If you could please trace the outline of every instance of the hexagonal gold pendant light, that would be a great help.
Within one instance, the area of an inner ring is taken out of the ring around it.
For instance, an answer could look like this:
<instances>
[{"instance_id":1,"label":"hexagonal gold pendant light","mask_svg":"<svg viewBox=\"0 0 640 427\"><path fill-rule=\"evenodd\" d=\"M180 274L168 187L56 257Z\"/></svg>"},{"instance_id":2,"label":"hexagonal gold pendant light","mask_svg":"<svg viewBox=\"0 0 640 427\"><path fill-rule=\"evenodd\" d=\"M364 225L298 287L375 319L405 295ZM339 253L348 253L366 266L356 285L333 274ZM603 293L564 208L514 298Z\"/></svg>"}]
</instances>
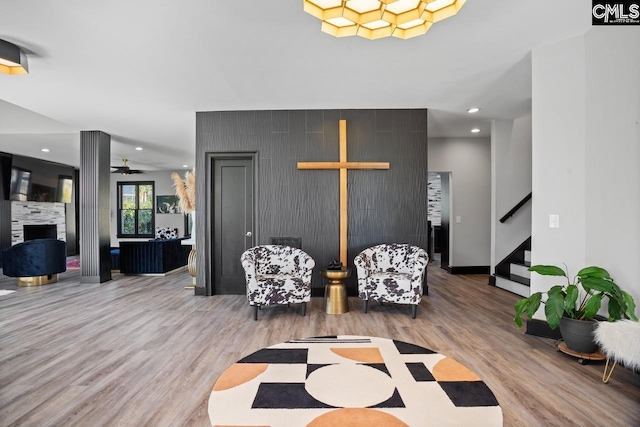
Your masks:
<instances>
[{"instance_id":1,"label":"hexagonal gold pendant light","mask_svg":"<svg viewBox=\"0 0 640 427\"><path fill-rule=\"evenodd\" d=\"M406 39L425 34L432 24L456 14L467 0L303 0L305 11L322 20L322 31L337 37L351 36L355 35L371 39L376 39L391 36Z\"/></svg>"},{"instance_id":2,"label":"hexagonal gold pendant light","mask_svg":"<svg viewBox=\"0 0 640 427\"><path fill-rule=\"evenodd\" d=\"M9 74L27 74L28 72L27 57L25 53L21 51L19 47L11 43L4 40L0 40L0 73Z\"/></svg>"}]
</instances>

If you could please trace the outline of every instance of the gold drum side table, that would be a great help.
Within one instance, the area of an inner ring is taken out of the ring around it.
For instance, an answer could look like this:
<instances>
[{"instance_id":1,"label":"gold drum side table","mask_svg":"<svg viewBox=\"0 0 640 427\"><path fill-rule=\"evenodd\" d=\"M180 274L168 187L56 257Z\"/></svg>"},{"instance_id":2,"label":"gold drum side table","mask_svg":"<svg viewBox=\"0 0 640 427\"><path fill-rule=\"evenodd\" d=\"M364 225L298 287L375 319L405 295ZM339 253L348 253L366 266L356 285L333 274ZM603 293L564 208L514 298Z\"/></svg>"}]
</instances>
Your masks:
<instances>
[{"instance_id":1,"label":"gold drum side table","mask_svg":"<svg viewBox=\"0 0 640 427\"><path fill-rule=\"evenodd\" d=\"M348 301L345 286L342 280L343 280L351 275L351 269L344 269L340 270L321 270L322 277L327 278L329 281L325 288L325 295L324 299L325 311L328 314L342 314L349 311Z\"/></svg>"}]
</instances>

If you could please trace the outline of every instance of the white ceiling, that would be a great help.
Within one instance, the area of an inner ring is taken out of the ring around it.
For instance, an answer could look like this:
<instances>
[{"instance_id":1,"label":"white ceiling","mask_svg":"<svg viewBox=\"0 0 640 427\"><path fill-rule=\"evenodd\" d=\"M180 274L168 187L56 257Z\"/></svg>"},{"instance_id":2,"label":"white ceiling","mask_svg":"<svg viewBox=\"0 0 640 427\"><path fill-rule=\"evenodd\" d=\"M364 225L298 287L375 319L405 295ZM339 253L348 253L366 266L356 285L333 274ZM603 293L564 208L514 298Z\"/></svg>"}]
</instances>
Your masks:
<instances>
[{"instance_id":1,"label":"white ceiling","mask_svg":"<svg viewBox=\"0 0 640 427\"><path fill-rule=\"evenodd\" d=\"M195 112L217 110L379 108L430 108L429 137L470 136L472 126L482 129L478 136L490 136L490 119L515 118L531 110L531 51L535 48L587 32L591 25L591 7L582 0L542 1L468 0L458 15L435 24L426 35L408 40L391 38L372 41L357 37L337 39L320 31L320 21L302 10L302 0L241 1L237 0L114 0L106 2L79 0L23 0L0 2L0 39L10 41L28 52L30 75L14 76L0 74L0 150L79 165L79 130L102 130L112 135L112 163L117 164L126 156L132 168L147 170L180 168L184 163L193 166L195 155ZM473 117L464 111L474 105L483 109ZM45 145L51 153L39 152Z\"/></svg>"}]
</instances>

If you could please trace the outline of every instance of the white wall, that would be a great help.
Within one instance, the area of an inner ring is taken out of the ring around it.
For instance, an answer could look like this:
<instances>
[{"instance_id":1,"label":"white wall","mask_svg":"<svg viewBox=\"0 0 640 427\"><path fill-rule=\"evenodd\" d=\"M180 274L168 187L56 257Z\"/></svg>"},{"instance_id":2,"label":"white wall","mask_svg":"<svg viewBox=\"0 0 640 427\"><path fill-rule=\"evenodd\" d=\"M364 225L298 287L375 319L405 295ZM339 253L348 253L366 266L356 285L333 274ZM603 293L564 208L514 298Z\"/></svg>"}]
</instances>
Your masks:
<instances>
[{"instance_id":1,"label":"white wall","mask_svg":"<svg viewBox=\"0 0 640 427\"><path fill-rule=\"evenodd\" d=\"M528 238L531 236L531 225L532 203L528 202L503 224L498 220L532 191L532 120L531 113L514 120L493 120L492 125L491 137L492 173L492 245L491 272L493 273L496 264L501 261Z\"/></svg>"},{"instance_id":2,"label":"white wall","mask_svg":"<svg viewBox=\"0 0 640 427\"><path fill-rule=\"evenodd\" d=\"M586 265L596 265L606 268L621 287L629 292L640 302L640 174L640 87L637 82L640 72L640 33L637 28L613 27L596 27L584 35L535 50L532 55L533 179L532 262L536 264L567 264L572 274ZM531 283L532 292L547 290L555 281L534 274ZM560 228L549 229L548 214L560 214ZM545 318L540 311L536 318Z\"/></svg>"},{"instance_id":3,"label":"white wall","mask_svg":"<svg viewBox=\"0 0 640 427\"><path fill-rule=\"evenodd\" d=\"M451 233L450 246L451 250L450 261L450 266L454 267L471 266L489 266L491 254L491 149L490 138L428 138L428 171L452 172L452 187L451 191L452 209L450 228ZM461 222L456 224L456 216L461 216Z\"/></svg>"},{"instance_id":4,"label":"white wall","mask_svg":"<svg viewBox=\"0 0 640 427\"><path fill-rule=\"evenodd\" d=\"M586 123L586 162L585 166L586 182L586 263L602 265L608 269L618 284L633 295L636 302L640 304L640 87L640 27L618 27L609 32L607 26L588 32L585 37L586 77L587 86L586 95L587 114Z\"/></svg>"},{"instance_id":5,"label":"white wall","mask_svg":"<svg viewBox=\"0 0 640 427\"><path fill-rule=\"evenodd\" d=\"M172 186L173 182L170 176L175 171L155 171L142 174L129 175L111 174L111 222L110 226L111 232L111 246L119 246L119 241L124 241L149 240L147 239L117 239L117 182L146 181L155 181L155 196L162 195L174 195L175 191ZM155 227L163 227L178 228L178 234L180 238L185 234L184 225L184 216L181 214L155 214ZM184 171L177 170L181 177L184 177Z\"/></svg>"}]
</instances>

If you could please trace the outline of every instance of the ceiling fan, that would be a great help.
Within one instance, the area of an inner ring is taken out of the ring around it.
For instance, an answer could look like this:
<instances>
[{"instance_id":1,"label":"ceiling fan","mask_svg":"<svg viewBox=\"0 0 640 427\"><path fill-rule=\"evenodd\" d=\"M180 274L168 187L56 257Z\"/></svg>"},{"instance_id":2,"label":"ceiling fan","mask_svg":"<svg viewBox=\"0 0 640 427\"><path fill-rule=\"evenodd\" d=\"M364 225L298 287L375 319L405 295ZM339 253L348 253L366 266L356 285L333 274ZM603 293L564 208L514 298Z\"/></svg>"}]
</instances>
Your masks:
<instances>
[{"instance_id":1,"label":"ceiling fan","mask_svg":"<svg viewBox=\"0 0 640 427\"><path fill-rule=\"evenodd\" d=\"M145 173L141 170L136 170L130 169L130 168L127 164L128 159L124 158L123 161L123 165L121 166L112 166L110 167L115 169L117 170L110 172L113 173L120 173L123 175L136 174L140 174Z\"/></svg>"}]
</instances>

